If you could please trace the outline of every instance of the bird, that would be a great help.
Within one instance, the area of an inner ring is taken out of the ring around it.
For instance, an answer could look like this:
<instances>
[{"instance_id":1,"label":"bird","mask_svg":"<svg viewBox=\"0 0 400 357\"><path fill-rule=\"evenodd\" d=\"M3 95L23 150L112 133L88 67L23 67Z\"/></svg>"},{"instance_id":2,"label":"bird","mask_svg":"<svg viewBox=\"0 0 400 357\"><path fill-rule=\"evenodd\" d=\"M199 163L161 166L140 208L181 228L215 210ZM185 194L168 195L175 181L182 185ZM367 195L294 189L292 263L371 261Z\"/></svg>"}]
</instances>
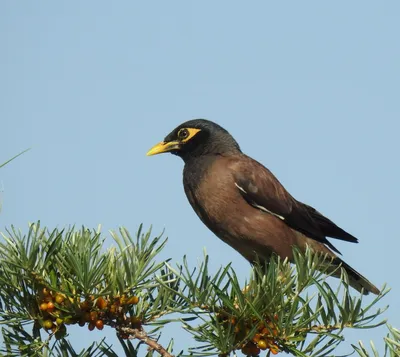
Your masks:
<instances>
[{"instance_id":1,"label":"bird","mask_svg":"<svg viewBox=\"0 0 400 357\"><path fill-rule=\"evenodd\" d=\"M347 273L350 286L366 295L370 292L377 295L381 293L379 289L339 257L341 253L326 237L358 244L358 239L341 228L328 218L311 206L296 200L285 188L270 170L259 162L243 153L238 143L228 131L216 123L205 119L194 119L182 123L174 129L159 143L152 147L146 154L150 156L167 152L180 157L184 161L183 176L184 190L190 204L200 219L215 235L234 249L252 264L263 261L268 262L273 254L293 262L294 257L293 248L295 247L304 252L308 247L313 251L329 257L336 276L340 278L340 271L337 267L342 266Z\"/></svg>"}]
</instances>

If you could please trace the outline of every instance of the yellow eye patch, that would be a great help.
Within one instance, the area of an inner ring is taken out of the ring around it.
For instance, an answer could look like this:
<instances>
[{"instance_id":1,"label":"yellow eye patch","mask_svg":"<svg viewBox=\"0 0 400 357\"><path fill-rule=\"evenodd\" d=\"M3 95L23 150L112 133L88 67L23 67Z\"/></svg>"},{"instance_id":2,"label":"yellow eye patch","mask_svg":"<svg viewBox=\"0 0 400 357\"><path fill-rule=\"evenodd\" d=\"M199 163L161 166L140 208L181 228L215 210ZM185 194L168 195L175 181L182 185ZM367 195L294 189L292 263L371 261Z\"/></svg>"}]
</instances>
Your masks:
<instances>
[{"instance_id":1,"label":"yellow eye patch","mask_svg":"<svg viewBox=\"0 0 400 357\"><path fill-rule=\"evenodd\" d=\"M192 138L199 132L201 131L201 129L193 128L183 128L179 130L177 135L181 142L186 142L190 140Z\"/></svg>"}]
</instances>

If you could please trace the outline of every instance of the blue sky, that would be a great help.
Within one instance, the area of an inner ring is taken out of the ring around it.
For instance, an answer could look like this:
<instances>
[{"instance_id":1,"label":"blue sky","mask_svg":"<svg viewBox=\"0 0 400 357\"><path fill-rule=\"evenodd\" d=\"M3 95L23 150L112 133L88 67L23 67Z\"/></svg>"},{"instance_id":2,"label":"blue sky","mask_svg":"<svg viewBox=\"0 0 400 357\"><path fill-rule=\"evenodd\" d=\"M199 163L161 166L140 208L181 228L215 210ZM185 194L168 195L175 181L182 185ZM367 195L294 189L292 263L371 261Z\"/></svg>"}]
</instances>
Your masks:
<instances>
[{"instance_id":1,"label":"blue sky","mask_svg":"<svg viewBox=\"0 0 400 357\"><path fill-rule=\"evenodd\" d=\"M400 311L397 307L400 291L400 283L396 270L400 248L398 222L400 191L399 139L400 97L400 3L396 1L305 1L292 3L257 1L249 3L234 1L111 2L101 1L69 2L31 1L4 1L0 3L0 163L30 146L30 151L0 171L3 206L0 218L0 231L13 224L26 230L28 222L39 220L50 228L73 224L93 227L101 223L106 231L123 225L134 232L142 221L147 227L152 223L155 234L165 229L170 240L163 255L179 262L185 253L195 266L205 246L210 255L212 270L231 262L241 278L245 279L250 269L244 259L205 228L189 206L182 187L182 163L178 158L167 155L149 158L145 156L147 150L183 121L200 117L215 121L230 131L245 152L270 168L296 198L312 205L360 239L360 245L337 243L345 260L379 286L386 282L393 289L383 303L392 305L387 315L391 323L400 327ZM380 339L387 331L380 329L376 331L351 331L338 353L350 352L350 343L373 338L380 347ZM113 331L82 334L81 330L72 331L72 339L78 347L105 334L112 343ZM166 336L174 336L178 347L186 348L192 341L176 327L167 331Z\"/></svg>"}]
</instances>

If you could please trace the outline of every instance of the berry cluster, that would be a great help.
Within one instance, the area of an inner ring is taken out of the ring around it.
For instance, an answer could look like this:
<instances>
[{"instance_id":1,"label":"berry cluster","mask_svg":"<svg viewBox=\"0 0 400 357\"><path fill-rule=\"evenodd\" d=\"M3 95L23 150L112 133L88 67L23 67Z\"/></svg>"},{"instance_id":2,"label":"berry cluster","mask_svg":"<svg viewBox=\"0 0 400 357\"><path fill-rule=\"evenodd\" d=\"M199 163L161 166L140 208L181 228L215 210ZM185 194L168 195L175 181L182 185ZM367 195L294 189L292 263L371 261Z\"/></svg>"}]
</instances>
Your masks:
<instances>
[{"instance_id":1,"label":"berry cluster","mask_svg":"<svg viewBox=\"0 0 400 357\"><path fill-rule=\"evenodd\" d=\"M278 335L278 331L276 325L267 317L264 322L258 322L257 318L250 321L243 321L238 323L234 317L229 318L225 313L217 313L217 321L228 328L232 327L235 335L235 343L238 343L247 337L253 329L255 324L257 324L257 328L249 340L241 346L242 353L248 356L258 356L260 352L268 349L271 353L275 355L279 352L279 348L275 340ZM275 322L279 317L275 314L274 318Z\"/></svg>"},{"instance_id":2,"label":"berry cluster","mask_svg":"<svg viewBox=\"0 0 400 357\"><path fill-rule=\"evenodd\" d=\"M56 339L62 338L66 335L67 331L66 325L78 324L83 327L87 324L89 330L92 331L96 328L101 331L106 323L113 326L121 325L137 329L141 329L142 325L142 320L137 316L133 316L127 317L127 314L133 305L137 305L139 301L139 296L125 296L127 295L100 297L89 296L85 298L73 297L67 298L64 294L51 291L45 287L39 290L38 299L38 303L41 314L39 321L41 327L50 332L54 333ZM130 336L121 335L122 339Z\"/></svg>"}]
</instances>

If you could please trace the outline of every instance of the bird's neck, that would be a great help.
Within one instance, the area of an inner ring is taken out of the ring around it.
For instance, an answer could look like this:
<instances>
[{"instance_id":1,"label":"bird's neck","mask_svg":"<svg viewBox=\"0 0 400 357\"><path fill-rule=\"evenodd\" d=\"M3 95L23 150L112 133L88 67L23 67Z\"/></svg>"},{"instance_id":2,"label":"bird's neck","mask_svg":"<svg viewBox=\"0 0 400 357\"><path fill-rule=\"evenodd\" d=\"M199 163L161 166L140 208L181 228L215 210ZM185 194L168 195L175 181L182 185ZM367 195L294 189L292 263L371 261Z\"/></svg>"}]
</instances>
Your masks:
<instances>
[{"instance_id":1,"label":"bird's neck","mask_svg":"<svg viewBox=\"0 0 400 357\"><path fill-rule=\"evenodd\" d=\"M197 186L201 181L208 170L212 165L219 157L221 155L203 155L199 157L191 157L185 160L185 164L183 172L183 179L185 184L192 186Z\"/></svg>"}]
</instances>

